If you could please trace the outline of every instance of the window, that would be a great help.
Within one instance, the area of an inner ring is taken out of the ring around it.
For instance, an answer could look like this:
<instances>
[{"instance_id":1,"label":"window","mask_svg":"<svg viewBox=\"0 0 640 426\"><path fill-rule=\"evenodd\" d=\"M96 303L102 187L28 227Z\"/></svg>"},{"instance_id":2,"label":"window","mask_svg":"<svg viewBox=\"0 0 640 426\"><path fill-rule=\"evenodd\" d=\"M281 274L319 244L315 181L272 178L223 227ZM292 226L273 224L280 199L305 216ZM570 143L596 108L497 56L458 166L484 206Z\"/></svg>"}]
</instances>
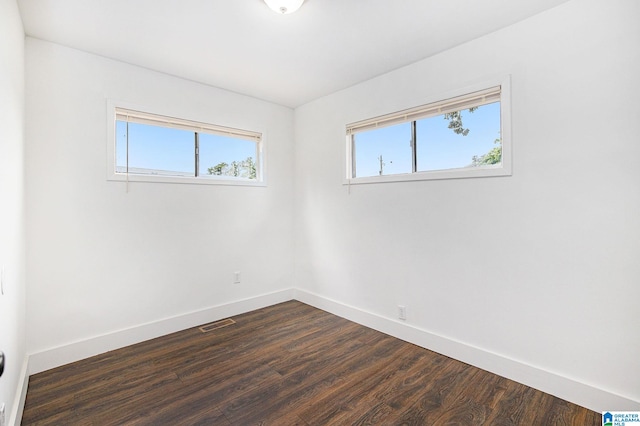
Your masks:
<instances>
[{"instance_id":1,"label":"window","mask_svg":"<svg viewBox=\"0 0 640 426\"><path fill-rule=\"evenodd\" d=\"M253 185L262 183L261 157L262 137L261 133L230 128L147 113L115 106L113 119L115 124L110 155L110 180L194 183L216 183Z\"/></svg>"},{"instance_id":2,"label":"window","mask_svg":"<svg viewBox=\"0 0 640 426\"><path fill-rule=\"evenodd\" d=\"M420 180L511 175L508 81L496 85L475 90L417 107L361 121L347 125L347 170L346 183L367 183L408 180Z\"/></svg>"}]
</instances>

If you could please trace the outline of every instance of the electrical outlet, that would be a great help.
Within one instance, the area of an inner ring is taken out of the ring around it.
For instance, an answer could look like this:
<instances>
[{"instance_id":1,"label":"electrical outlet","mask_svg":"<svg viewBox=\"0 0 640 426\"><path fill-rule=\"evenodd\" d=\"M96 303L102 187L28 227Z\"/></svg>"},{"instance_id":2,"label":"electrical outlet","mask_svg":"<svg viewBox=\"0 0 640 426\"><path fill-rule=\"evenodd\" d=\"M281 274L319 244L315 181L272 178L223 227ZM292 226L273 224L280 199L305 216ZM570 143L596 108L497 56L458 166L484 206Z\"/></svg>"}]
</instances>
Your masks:
<instances>
[{"instance_id":1,"label":"electrical outlet","mask_svg":"<svg viewBox=\"0 0 640 426\"><path fill-rule=\"evenodd\" d=\"M235 271L237 272L234 272L234 283L237 284L241 282L241 273L239 271Z\"/></svg>"},{"instance_id":2,"label":"electrical outlet","mask_svg":"<svg viewBox=\"0 0 640 426\"><path fill-rule=\"evenodd\" d=\"M402 305L398 305L398 318L402 320L406 320L406 307Z\"/></svg>"}]
</instances>

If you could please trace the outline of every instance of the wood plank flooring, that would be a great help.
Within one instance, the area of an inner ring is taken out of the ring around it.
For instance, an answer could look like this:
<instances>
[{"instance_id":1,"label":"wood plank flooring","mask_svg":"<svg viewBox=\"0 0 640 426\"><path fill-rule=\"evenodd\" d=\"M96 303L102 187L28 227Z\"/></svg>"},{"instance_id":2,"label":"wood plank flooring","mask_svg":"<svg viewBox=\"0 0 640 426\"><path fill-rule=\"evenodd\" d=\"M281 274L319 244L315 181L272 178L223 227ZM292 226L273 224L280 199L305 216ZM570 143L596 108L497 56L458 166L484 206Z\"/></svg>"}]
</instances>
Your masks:
<instances>
[{"instance_id":1,"label":"wood plank flooring","mask_svg":"<svg viewBox=\"0 0 640 426\"><path fill-rule=\"evenodd\" d=\"M517 383L413 345L295 301L291 301L234 317L235 324L206 333L193 328L60 367L30 377L22 425L280 425L557 425L602 425L599 414Z\"/></svg>"}]
</instances>

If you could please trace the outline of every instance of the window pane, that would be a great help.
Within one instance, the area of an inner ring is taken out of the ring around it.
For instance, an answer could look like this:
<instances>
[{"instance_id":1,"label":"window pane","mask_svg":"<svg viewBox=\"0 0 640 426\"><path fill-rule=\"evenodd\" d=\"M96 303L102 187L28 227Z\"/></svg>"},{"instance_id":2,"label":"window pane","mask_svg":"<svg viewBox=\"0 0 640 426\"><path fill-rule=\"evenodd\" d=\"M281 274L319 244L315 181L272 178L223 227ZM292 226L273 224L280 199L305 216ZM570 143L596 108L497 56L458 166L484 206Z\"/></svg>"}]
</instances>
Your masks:
<instances>
[{"instance_id":1,"label":"window pane","mask_svg":"<svg viewBox=\"0 0 640 426\"><path fill-rule=\"evenodd\" d=\"M354 134L353 145L355 163L353 177L362 177L408 173L412 173L411 123L403 123L396 125Z\"/></svg>"},{"instance_id":2,"label":"window pane","mask_svg":"<svg viewBox=\"0 0 640 426\"><path fill-rule=\"evenodd\" d=\"M417 146L416 150L417 160L417 171L443 170L457 168L480 167L501 162L500 120L500 102L490 103L471 110L467 109L459 111L459 116L451 116L441 115L416 121Z\"/></svg>"},{"instance_id":3,"label":"window pane","mask_svg":"<svg viewBox=\"0 0 640 426\"><path fill-rule=\"evenodd\" d=\"M194 156L195 134L191 131L134 123L128 123L117 120L116 127L116 173L127 173L127 126L128 128L128 172L134 174L166 176L195 176L195 160Z\"/></svg>"},{"instance_id":4,"label":"window pane","mask_svg":"<svg viewBox=\"0 0 640 426\"><path fill-rule=\"evenodd\" d=\"M257 143L253 141L236 138L204 133L199 133L200 156L199 165L199 176L220 176L233 177L247 179L257 179Z\"/></svg>"}]
</instances>

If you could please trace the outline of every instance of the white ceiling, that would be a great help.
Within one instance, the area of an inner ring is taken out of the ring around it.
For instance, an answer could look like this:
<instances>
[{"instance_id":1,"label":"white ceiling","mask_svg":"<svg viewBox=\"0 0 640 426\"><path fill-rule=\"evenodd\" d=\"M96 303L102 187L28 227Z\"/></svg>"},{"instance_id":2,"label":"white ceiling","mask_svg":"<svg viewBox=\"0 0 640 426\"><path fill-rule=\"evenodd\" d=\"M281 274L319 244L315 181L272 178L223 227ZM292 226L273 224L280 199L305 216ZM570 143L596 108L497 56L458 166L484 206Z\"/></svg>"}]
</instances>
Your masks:
<instances>
[{"instance_id":1,"label":"white ceiling","mask_svg":"<svg viewBox=\"0 0 640 426\"><path fill-rule=\"evenodd\" d=\"M514 23L568 0L306 0L299 12L288 15L277 15L260 0L18 0L27 35L162 72L292 107L299 105L414 62Z\"/></svg>"}]
</instances>

